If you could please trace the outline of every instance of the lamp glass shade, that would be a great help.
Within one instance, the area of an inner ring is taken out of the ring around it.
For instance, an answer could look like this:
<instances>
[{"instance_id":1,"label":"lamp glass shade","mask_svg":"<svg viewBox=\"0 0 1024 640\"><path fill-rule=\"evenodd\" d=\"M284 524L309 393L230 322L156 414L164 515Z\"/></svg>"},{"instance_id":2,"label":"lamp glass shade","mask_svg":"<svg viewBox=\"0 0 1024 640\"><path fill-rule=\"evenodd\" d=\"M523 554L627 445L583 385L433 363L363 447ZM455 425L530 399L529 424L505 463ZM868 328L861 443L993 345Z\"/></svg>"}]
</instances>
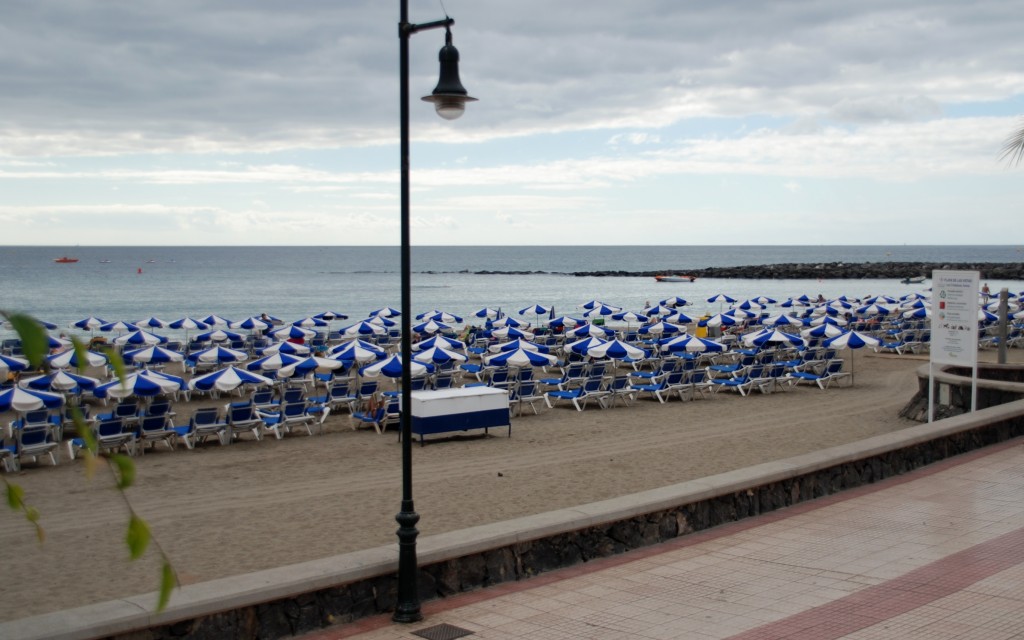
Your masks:
<instances>
[{"instance_id":1,"label":"lamp glass shade","mask_svg":"<svg viewBox=\"0 0 1024 640\"><path fill-rule=\"evenodd\" d=\"M465 103L477 100L466 95L454 94L433 94L428 96L424 96L421 100L434 103L436 113L441 117L447 120L454 120L462 116L465 110Z\"/></svg>"}]
</instances>

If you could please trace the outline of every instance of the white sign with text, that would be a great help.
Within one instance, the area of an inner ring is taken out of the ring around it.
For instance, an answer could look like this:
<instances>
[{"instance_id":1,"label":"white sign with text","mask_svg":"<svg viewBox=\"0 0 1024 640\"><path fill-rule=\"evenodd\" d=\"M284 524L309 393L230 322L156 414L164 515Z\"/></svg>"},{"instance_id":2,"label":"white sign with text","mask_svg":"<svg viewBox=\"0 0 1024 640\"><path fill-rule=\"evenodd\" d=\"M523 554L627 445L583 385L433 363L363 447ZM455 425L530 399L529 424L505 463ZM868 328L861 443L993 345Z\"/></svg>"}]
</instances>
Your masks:
<instances>
[{"instance_id":1,"label":"white sign with text","mask_svg":"<svg viewBox=\"0 0 1024 640\"><path fill-rule=\"evenodd\" d=\"M980 276L977 271L932 271L931 363L936 364L947 364L976 367L978 359L979 299L979 286Z\"/></svg>"}]
</instances>

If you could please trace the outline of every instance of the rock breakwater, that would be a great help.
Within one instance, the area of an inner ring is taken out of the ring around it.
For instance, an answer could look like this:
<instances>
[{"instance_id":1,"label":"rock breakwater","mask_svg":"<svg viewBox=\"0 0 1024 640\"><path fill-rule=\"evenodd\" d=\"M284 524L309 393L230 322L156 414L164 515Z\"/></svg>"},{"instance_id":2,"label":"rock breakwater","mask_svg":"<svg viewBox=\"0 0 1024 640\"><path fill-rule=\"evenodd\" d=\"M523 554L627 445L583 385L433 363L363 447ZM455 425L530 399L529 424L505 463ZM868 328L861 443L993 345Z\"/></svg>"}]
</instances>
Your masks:
<instances>
[{"instance_id":1,"label":"rock breakwater","mask_svg":"<svg viewBox=\"0 0 1024 640\"><path fill-rule=\"evenodd\" d=\"M471 272L480 275L506 274L511 275L544 274L583 277L652 277L660 275L685 274L703 278L758 279L903 279L923 276L930 279L933 270L961 270L978 271L982 279L1003 280L1024 280L1024 263L985 263L885 262L853 263L834 262L830 263L787 263L725 267L712 267L697 269L667 269L643 271L606 270L598 271L506 271L484 270Z\"/></svg>"}]
</instances>

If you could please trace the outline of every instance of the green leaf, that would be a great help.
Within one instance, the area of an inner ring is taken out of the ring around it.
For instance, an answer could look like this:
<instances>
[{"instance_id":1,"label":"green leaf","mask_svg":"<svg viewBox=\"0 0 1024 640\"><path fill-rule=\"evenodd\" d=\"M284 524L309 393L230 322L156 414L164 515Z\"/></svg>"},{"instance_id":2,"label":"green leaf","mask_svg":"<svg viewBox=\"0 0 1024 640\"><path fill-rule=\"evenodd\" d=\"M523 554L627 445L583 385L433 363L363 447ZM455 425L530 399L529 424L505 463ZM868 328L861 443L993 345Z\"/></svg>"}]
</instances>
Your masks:
<instances>
[{"instance_id":1,"label":"green leaf","mask_svg":"<svg viewBox=\"0 0 1024 640\"><path fill-rule=\"evenodd\" d=\"M19 485L7 483L7 501L10 508L16 511L21 509L23 505L24 489Z\"/></svg>"},{"instance_id":2,"label":"green leaf","mask_svg":"<svg viewBox=\"0 0 1024 640\"><path fill-rule=\"evenodd\" d=\"M5 479L2 480L6 487L6 494L9 507L13 510L23 512L27 520L34 525L37 538L40 543L44 542L45 536L45 531L39 523L40 517L40 512L34 507L25 504L24 499L24 491L22 487L18 485L10 483Z\"/></svg>"},{"instance_id":3,"label":"green leaf","mask_svg":"<svg viewBox=\"0 0 1024 640\"><path fill-rule=\"evenodd\" d=\"M86 477L91 479L95 473L96 463L96 456L98 452L98 444L92 430L86 421L82 412L78 406L70 406L70 412L77 435L81 438L85 445L83 454Z\"/></svg>"},{"instance_id":4,"label":"green leaf","mask_svg":"<svg viewBox=\"0 0 1024 640\"><path fill-rule=\"evenodd\" d=\"M122 454L114 454L111 459L116 466L119 472L118 479L118 488L122 490L131 486L134 482L136 474L136 469L134 463L131 458Z\"/></svg>"},{"instance_id":5,"label":"green leaf","mask_svg":"<svg viewBox=\"0 0 1024 640\"><path fill-rule=\"evenodd\" d=\"M108 363L113 370L114 374L121 382L121 386L125 388L126 374L126 369L122 358L119 353L108 347L103 351L108 359Z\"/></svg>"},{"instance_id":6,"label":"green leaf","mask_svg":"<svg viewBox=\"0 0 1024 640\"><path fill-rule=\"evenodd\" d=\"M141 557L148 546L151 536L149 528L145 521L133 513L130 519L125 541L129 548L131 559L135 560Z\"/></svg>"},{"instance_id":7,"label":"green leaf","mask_svg":"<svg viewBox=\"0 0 1024 640\"><path fill-rule=\"evenodd\" d=\"M161 580L159 592L158 602L156 610L159 613L165 609L169 601L172 592L177 583L177 577L172 567L169 562L165 560L162 566L161 575Z\"/></svg>"},{"instance_id":8,"label":"green leaf","mask_svg":"<svg viewBox=\"0 0 1024 640\"><path fill-rule=\"evenodd\" d=\"M29 315L20 313L7 314L8 321L21 338L23 353L33 368L38 368L42 366L49 351L47 338L45 330L41 324Z\"/></svg>"},{"instance_id":9,"label":"green leaf","mask_svg":"<svg viewBox=\"0 0 1024 640\"><path fill-rule=\"evenodd\" d=\"M76 434L85 442L85 448L94 453L97 451L97 443L92 430L86 421L81 409L77 406L72 405L69 411L75 426Z\"/></svg>"},{"instance_id":10,"label":"green leaf","mask_svg":"<svg viewBox=\"0 0 1024 640\"><path fill-rule=\"evenodd\" d=\"M87 352L87 348L86 344L73 335L71 338L72 344L78 364L76 368L80 373L85 371L88 365L86 356Z\"/></svg>"}]
</instances>

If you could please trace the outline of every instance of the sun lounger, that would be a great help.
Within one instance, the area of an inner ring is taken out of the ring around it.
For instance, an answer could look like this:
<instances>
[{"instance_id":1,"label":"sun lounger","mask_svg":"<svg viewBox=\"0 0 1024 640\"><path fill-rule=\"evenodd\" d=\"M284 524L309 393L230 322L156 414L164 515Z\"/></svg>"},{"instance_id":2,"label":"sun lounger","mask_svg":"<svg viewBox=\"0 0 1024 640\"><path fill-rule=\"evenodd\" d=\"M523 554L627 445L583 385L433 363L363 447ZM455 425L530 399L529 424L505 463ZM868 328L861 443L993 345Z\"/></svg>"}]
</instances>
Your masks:
<instances>
[{"instance_id":1,"label":"sun lounger","mask_svg":"<svg viewBox=\"0 0 1024 640\"><path fill-rule=\"evenodd\" d=\"M9 443L2 437L0 437L0 463L6 472L17 472L20 468L19 461L17 455L17 447L14 443Z\"/></svg>"},{"instance_id":2,"label":"sun lounger","mask_svg":"<svg viewBox=\"0 0 1024 640\"><path fill-rule=\"evenodd\" d=\"M764 369L764 365L751 365L744 370L742 375L730 378L715 378L711 380L715 394L724 389L737 391L742 396L748 396L755 388L765 393L765 388L774 386L774 380L764 377L763 373Z\"/></svg>"},{"instance_id":3,"label":"sun lounger","mask_svg":"<svg viewBox=\"0 0 1024 640\"><path fill-rule=\"evenodd\" d=\"M178 435L176 431L170 427L168 415L162 414L160 415L147 416L139 420L137 437L138 443L143 446L138 451L145 452L145 443L150 443L154 449L158 442L164 442L171 451L175 448Z\"/></svg>"},{"instance_id":4,"label":"sun lounger","mask_svg":"<svg viewBox=\"0 0 1024 640\"><path fill-rule=\"evenodd\" d=\"M536 416L538 414L536 403L540 401L544 400L544 396L537 393L537 382L532 380L521 380L510 389L509 400L510 407L512 407L515 415L521 416L523 411L523 405L529 405Z\"/></svg>"},{"instance_id":5,"label":"sun lounger","mask_svg":"<svg viewBox=\"0 0 1024 640\"><path fill-rule=\"evenodd\" d=\"M625 406L629 406L635 400L636 392L631 386L629 376L621 375L613 378L607 385L606 389L608 393L606 404L607 408L613 408L620 398Z\"/></svg>"},{"instance_id":6,"label":"sun lounger","mask_svg":"<svg viewBox=\"0 0 1024 640\"><path fill-rule=\"evenodd\" d=\"M264 415L251 404L240 406L229 406L226 413L226 437L230 440L238 439L243 433L249 433L253 435L253 439L258 440L262 439L262 430L265 425L261 415Z\"/></svg>"},{"instance_id":7,"label":"sun lounger","mask_svg":"<svg viewBox=\"0 0 1024 640\"><path fill-rule=\"evenodd\" d=\"M545 395L545 401L549 408L554 408L554 403L561 401L570 401L578 411L582 411L591 399L596 400L602 408L605 408L604 400L608 393L603 387L603 380L599 377L592 377L586 379L581 386L570 389L548 391Z\"/></svg>"},{"instance_id":8,"label":"sun lounger","mask_svg":"<svg viewBox=\"0 0 1024 640\"><path fill-rule=\"evenodd\" d=\"M681 401L686 401L694 399L699 396L702 398L708 397L712 392L713 383L707 378L707 372L705 368L701 368L688 371L686 379L686 386L678 390Z\"/></svg>"},{"instance_id":9,"label":"sun lounger","mask_svg":"<svg viewBox=\"0 0 1024 640\"><path fill-rule=\"evenodd\" d=\"M350 421L352 425L352 429L355 430L362 426L368 425L373 427L378 434L383 433L382 425L385 419L386 413L386 408L382 406L366 411L357 411L350 414Z\"/></svg>"},{"instance_id":10,"label":"sun lounger","mask_svg":"<svg viewBox=\"0 0 1024 640\"><path fill-rule=\"evenodd\" d=\"M218 410L213 407L198 408L192 416L188 425L172 427L178 434L188 449L193 449L197 442L204 442L211 436L216 436L222 446L228 443L225 436L227 429L227 424L221 417Z\"/></svg>"},{"instance_id":11,"label":"sun lounger","mask_svg":"<svg viewBox=\"0 0 1024 640\"><path fill-rule=\"evenodd\" d=\"M16 446L15 454L17 458L19 468L25 458L30 458L34 463L41 457L48 457L52 465L56 466L58 462L55 452L59 444L54 437L52 426L48 423L45 425L25 426L15 430Z\"/></svg>"},{"instance_id":12,"label":"sun lounger","mask_svg":"<svg viewBox=\"0 0 1024 640\"><path fill-rule=\"evenodd\" d=\"M312 425L317 422L318 416L310 412L310 404L304 400L299 402L283 403L277 412L257 412L257 416L262 424L258 427L261 432L273 433L277 439L281 439L286 433L290 433L295 427L302 427L312 436Z\"/></svg>"},{"instance_id":13,"label":"sun lounger","mask_svg":"<svg viewBox=\"0 0 1024 640\"><path fill-rule=\"evenodd\" d=\"M795 380L794 384L809 383L813 383L823 390L827 389L833 382L846 378L850 378L851 374L843 371L843 360L839 359L833 359L826 364L824 368L820 373L804 372L793 372L788 375Z\"/></svg>"},{"instance_id":14,"label":"sun lounger","mask_svg":"<svg viewBox=\"0 0 1024 640\"><path fill-rule=\"evenodd\" d=\"M100 421L94 425L93 434L99 452L108 451L114 452L122 448L130 456L135 455L136 447L136 435L133 429L126 426L122 419L116 417Z\"/></svg>"}]
</instances>

